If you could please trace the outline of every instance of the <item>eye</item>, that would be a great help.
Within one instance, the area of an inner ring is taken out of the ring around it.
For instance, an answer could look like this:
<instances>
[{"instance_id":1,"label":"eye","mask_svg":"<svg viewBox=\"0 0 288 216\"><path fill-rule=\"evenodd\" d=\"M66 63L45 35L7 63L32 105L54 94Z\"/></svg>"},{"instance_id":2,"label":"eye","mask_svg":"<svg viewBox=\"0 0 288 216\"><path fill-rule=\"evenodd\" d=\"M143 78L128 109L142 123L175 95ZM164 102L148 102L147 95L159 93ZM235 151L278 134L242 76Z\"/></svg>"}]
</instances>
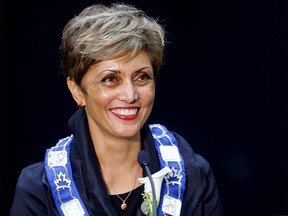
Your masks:
<instances>
[{"instance_id":1,"label":"eye","mask_svg":"<svg viewBox=\"0 0 288 216\"><path fill-rule=\"evenodd\" d=\"M137 78L137 80L144 81L149 80L147 79L151 79L149 75L145 74L143 74Z\"/></svg>"},{"instance_id":2,"label":"eye","mask_svg":"<svg viewBox=\"0 0 288 216\"><path fill-rule=\"evenodd\" d=\"M103 84L108 85L114 85L119 82L119 81L115 75L107 75L109 76L105 76L101 81Z\"/></svg>"},{"instance_id":3,"label":"eye","mask_svg":"<svg viewBox=\"0 0 288 216\"><path fill-rule=\"evenodd\" d=\"M104 78L100 81L105 82L111 82L115 81L115 77L113 76L108 76Z\"/></svg>"},{"instance_id":4,"label":"eye","mask_svg":"<svg viewBox=\"0 0 288 216\"><path fill-rule=\"evenodd\" d=\"M139 85L144 85L148 83L148 82L152 80L152 76L151 76L147 73L140 73L136 76L138 77L135 77L134 82Z\"/></svg>"}]
</instances>

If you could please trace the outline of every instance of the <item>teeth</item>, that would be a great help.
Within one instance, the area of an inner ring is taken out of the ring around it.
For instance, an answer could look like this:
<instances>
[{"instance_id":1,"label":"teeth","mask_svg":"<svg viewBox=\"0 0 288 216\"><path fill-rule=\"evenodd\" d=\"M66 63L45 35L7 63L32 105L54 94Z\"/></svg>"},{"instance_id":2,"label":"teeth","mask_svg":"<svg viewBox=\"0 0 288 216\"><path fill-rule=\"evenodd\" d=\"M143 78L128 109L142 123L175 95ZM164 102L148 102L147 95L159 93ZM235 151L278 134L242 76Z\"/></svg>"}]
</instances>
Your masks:
<instances>
[{"instance_id":1,"label":"teeth","mask_svg":"<svg viewBox=\"0 0 288 216\"><path fill-rule=\"evenodd\" d=\"M138 109L115 109L113 110L112 111L112 112L119 115L123 115L128 116L136 114L137 110Z\"/></svg>"}]
</instances>

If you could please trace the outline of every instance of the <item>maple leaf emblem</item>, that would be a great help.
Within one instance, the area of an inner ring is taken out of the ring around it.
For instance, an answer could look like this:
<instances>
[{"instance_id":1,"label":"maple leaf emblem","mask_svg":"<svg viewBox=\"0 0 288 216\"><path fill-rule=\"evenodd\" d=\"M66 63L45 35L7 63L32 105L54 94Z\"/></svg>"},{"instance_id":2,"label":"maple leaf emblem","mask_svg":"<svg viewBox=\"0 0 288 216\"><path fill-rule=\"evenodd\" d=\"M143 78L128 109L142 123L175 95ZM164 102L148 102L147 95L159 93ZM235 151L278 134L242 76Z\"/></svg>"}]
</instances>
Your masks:
<instances>
[{"instance_id":1,"label":"maple leaf emblem","mask_svg":"<svg viewBox=\"0 0 288 216\"><path fill-rule=\"evenodd\" d=\"M182 177L183 177L181 173L182 171L181 169L177 169L173 166L171 169L172 173L168 176L165 178L166 182L166 183L171 184L181 184Z\"/></svg>"},{"instance_id":2,"label":"maple leaf emblem","mask_svg":"<svg viewBox=\"0 0 288 216\"><path fill-rule=\"evenodd\" d=\"M62 171L60 171L60 172L57 176L57 179L54 180L54 182L57 188L55 189L61 189L70 188L71 180L68 178L66 178L66 175L62 173Z\"/></svg>"}]
</instances>

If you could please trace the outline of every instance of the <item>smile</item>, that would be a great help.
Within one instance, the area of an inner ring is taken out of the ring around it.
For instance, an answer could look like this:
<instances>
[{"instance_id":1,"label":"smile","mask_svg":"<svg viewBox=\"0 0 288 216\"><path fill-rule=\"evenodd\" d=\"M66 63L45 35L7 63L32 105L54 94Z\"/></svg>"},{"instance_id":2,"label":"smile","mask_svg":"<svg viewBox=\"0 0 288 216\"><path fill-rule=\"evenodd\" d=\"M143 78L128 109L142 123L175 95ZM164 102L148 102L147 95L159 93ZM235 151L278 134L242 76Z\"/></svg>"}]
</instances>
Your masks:
<instances>
[{"instance_id":1,"label":"smile","mask_svg":"<svg viewBox=\"0 0 288 216\"><path fill-rule=\"evenodd\" d=\"M115 109L111 110L114 114L118 115L127 116L132 116L136 114L138 110L139 109L136 108L132 109Z\"/></svg>"}]
</instances>

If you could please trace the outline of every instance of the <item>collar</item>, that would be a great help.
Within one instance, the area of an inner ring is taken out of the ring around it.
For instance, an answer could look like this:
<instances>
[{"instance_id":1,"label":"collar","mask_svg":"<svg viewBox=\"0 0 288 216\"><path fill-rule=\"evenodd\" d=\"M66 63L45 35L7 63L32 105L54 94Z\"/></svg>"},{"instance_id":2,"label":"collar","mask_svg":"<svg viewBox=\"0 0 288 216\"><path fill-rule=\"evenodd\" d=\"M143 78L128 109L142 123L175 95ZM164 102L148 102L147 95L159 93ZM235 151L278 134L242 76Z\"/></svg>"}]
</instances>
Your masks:
<instances>
[{"instance_id":1,"label":"collar","mask_svg":"<svg viewBox=\"0 0 288 216\"><path fill-rule=\"evenodd\" d=\"M74 180L82 199L91 215L117 215L117 214L112 205L103 180L99 167L99 162L96 155L90 135L86 113L84 108L79 108L69 120L68 125L71 132L74 136L74 140L71 144L71 154L70 158L73 169L73 176ZM150 169L152 174L160 170L157 152L154 146L154 141L150 130L148 124L145 124L141 130L141 150L147 151L150 156ZM141 211L139 207L139 215L141 215Z\"/></svg>"}]
</instances>

